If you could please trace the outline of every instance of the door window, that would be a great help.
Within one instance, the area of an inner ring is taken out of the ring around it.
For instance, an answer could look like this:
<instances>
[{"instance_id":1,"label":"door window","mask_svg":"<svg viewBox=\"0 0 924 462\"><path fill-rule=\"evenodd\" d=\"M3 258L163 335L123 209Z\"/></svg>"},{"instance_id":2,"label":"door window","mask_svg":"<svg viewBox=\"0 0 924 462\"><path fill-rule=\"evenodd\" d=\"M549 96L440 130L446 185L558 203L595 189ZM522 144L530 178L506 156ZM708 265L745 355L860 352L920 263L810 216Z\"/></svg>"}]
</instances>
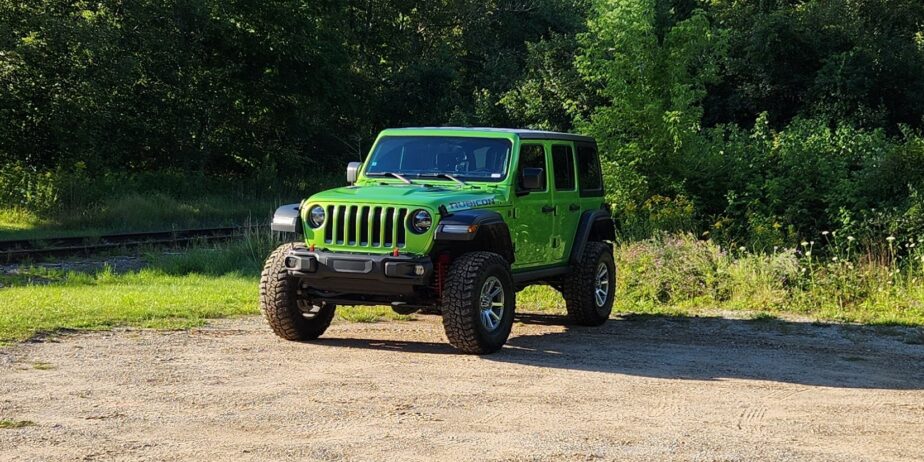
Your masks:
<instances>
[{"instance_id":1,"label":"door window","mask_svg":"<svg viewBox=\"0 0 924 462\"><path fill-rule=\"evenodd\" d=\"M536 189L528 189L531 191L541 192L547 190L546 175L547 170L544 147L538 144L525 144L521 145L518 172L518 189L522 191L528 190L522 184L523 172L526 168L541 168L543 172L541 179L540 187Z\"/></svg>"},{"instance_id":2,"label":"door window","mask_svg":"<svg viewBox=\"0 0 924 462\"><path fill-rule=\"evenodd\" d=\"M571 146L563 145L552 145L552 157L555 189L559 191L572 191L575 189L574 158L573 151Z\"/></svg>"}]
</instances>

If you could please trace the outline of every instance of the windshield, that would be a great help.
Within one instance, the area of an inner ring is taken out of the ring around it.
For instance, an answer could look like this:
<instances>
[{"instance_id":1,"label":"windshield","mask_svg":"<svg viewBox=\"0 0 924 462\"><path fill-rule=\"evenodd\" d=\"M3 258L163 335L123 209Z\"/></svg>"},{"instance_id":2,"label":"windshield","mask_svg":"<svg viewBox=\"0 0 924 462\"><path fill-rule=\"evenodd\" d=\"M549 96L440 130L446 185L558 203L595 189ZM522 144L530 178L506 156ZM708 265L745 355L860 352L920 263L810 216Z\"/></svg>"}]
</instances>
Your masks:
<instances>
[{"instance_id":1,"label":"windshield","mask_svg":"<svg viewBox=\"0 0 924 462\"><path fill-rule=\"evenodd\" d=\"M371 176L381 176L397 174L408 177L439 177L447 174L462 180L501 182L505 176L512 146L510 141L505 139L464 137L432 136L389 136L381 139L370 156L365 174Z\"/></svg>"}]
</instances>

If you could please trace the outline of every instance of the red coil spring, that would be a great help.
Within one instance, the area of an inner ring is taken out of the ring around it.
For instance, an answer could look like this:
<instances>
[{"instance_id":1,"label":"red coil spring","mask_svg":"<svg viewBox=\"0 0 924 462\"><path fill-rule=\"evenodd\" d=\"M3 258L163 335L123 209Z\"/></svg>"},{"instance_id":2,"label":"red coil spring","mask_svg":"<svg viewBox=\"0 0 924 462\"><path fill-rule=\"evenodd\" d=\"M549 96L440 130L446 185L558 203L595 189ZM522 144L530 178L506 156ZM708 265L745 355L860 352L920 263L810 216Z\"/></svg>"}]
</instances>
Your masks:
<instances>
[{"instance_id":1,"label":"red coil spring","mask_svg":"<svg viewBox=\"0 0 924 462\"><path fill-rule=\"evenodd\" d=\"M434 289L438 297L442 299L442 292L446 277L446 273L450 262L450 255L447 253L441 253L437 259L436 270L434 281Z\"/></svg>"}]
</instances>

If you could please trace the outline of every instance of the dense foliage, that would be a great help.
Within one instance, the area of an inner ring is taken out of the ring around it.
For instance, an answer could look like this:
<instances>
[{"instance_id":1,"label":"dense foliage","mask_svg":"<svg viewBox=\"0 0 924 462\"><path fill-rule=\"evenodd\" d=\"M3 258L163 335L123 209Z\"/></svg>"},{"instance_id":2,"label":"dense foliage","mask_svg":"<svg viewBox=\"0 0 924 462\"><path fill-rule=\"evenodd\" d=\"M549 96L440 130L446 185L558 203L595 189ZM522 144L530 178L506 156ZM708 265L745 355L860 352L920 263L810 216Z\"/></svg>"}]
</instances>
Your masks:
<instances>
[{"instance_id":1,"label":"dense foliage","mask_svg":"<svg viewBox=\"0 0 924 462\"><path fill-rule=\"evenodd\" d=\"M41 0L26 2L3 2L0 6L0 149L0 159L47 170L81 161L90 169L127 170L173 169L223 172L324 168L329 161L358 157L378 129L392 125L506 122L496 101L520 76L527 44L551 32L572 30L581 23L581 5L566 1L430 1L426 2L277 0L265 2L209 0L129 0L80 1Z\"/></svg>"},{"instance_id":2,"label":"dense foliage","mask_svg":"<svg viewBox=\"0 0 924 462\"><path fill-rule=\"evenodd\" d=\"M541 85L528 80L516 91L523 95L535 87L554 88L557 83L580 81L582 94L557 99L579 130L596 135L608 162L609 187L624 237L643 237L657 230L691 230L727 243L743 243L764 250L821 237L824 231L852 234L872 246L881 247L887 236L924 239L924 139L920 136L924 117L924 4L916 1L811 1L713 2L649 0L596 0L589 12L586 32L577 34L572 73L549 74ZM557 98L539 93L531 101L540 108ZM529 122L545 126L550 119L535 117Z\"/></svg>"},{"instance_id":3,"label":"dense foliage","mask_svg":"<svg viewBox=\"0 0 924 462\"><path fill-rule=\"evenodd\" d=\"M94 201L120 184L135 184L151 172L181 172L200 184L246 180L246 185L275 185L281 178L301 187L317 172L338 170L345 161L360 158L377 130L390 125L512 125L587 132L598 138L605 160L610 197L623 237L644 237L657 230L688 231L724 242L771 249L839 230L873 245L892 233L903 239L924 237L924 4L917 0L761 0L528 0L344 1L38 0L0 3L0 203L39 209ZM114 185L94 195L86 192L95 184Z\"/></svg>"}]
</instances>

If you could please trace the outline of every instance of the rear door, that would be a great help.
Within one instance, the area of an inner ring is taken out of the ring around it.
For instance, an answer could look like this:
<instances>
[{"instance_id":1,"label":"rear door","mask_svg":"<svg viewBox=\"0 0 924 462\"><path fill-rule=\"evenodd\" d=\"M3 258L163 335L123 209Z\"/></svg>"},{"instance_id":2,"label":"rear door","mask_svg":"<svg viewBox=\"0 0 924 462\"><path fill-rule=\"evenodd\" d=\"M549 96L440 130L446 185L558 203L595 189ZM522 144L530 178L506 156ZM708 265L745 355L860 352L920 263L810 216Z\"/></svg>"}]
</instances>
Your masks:
<instances>
[{"instance_id":1,"label":"rear door","mask_svg":"<svg viewBox=\"0 0 924 462\"><path fill-rule=\"evenodd\" d=\"M576 164L573 144L569 142L554 142L551 146L552 174L553 182L553 200L556 208L555 215L555 231L552 244L555 260L560 262L568 259L570 254L582 210L580 197L577 185Z\"/></svg>"}]
</instances>

